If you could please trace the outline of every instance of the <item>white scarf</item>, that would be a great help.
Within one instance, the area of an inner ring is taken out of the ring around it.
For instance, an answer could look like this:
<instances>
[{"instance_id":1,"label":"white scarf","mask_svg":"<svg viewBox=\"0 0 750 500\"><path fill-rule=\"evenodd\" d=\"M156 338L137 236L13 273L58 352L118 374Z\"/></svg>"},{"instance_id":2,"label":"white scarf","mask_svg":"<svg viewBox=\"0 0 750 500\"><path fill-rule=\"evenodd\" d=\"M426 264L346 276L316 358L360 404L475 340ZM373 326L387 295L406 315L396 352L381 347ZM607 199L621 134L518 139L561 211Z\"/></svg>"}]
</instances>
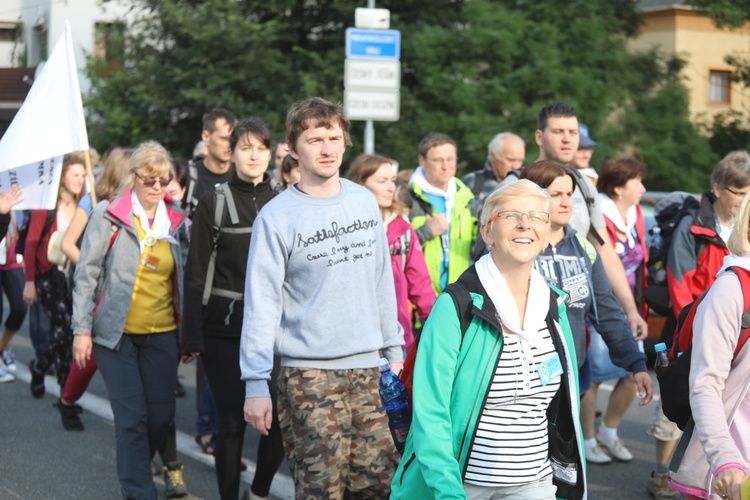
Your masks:
<instances>
[{"instance_id":1,"label":"white scarf","mask_svg":"<svg viewBox=\"0 0 750 500\"><path fill-rule=\"evenodd\" d=\"M627 221L623 221L619 211L613 200L608 196L600 192L599 197L602 213L604 215L612 221L616 228L627 236L627 240L628 248L633 248L635 241L632 235L632 230L635 225L637 218L637 210L635 205L629 207L626 216Z\"/></svg>"},{"instance_id":2,"label":"white scarf","mask_svg":"<svg viewBox=\"0 0 750 500\"><path fill-rule=\"evenodd\" d=\"M455 204L455 197L457 190L457 185L455 177L453 177L449 180L447 190L444 191L431 185L425 177L423 167L418 166L411 178L410 184L417 184L422 190L426 194L443 197L445 200L446 214L445 214L448 221L450 224L452 210Z\"/></svg>"},{"instance_id":3,"label":"white scarf","mask_svg":"<svg viewBox=\"0 0 750 500\"><path fill-rule=\"evenodd\" d=\"M171 242L175 240L170 236L171 223L168 216L165 202L162 200L158 202L154 218L153 225L149 224L148 216L140 203L134 189L131 193L132 209L134 216L138 217L142 228L145 232L144 238L139 241L141 253L147 247L153 247L157 240L161 239L165 239Z\"/></svg>"},{"instance_id":4,"label":"white scarf","mask_svg":"<svg viewBox=\"0 0 750 500\"><path fill-rule=\"evenodd\" d=\"M550 304L550 290L543 276L535 269L531 270L528 295L524 321L524 328L522 328L516 304L505 279L500 272L490 253L486 254L477 261L475 265L479 279L491 300L504 327L518 335L519 339L535 346L538 341L537 332L544 328Z\"/></svg>"}]
</instances>

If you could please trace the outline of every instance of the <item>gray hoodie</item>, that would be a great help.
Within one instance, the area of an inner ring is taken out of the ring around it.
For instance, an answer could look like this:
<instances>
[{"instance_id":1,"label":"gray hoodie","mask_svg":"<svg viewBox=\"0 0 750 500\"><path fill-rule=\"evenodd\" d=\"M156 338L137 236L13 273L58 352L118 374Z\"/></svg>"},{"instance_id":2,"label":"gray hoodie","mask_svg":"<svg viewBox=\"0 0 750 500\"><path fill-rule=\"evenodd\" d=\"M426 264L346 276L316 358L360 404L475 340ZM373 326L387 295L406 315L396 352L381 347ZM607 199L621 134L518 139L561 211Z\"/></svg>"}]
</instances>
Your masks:
<instances>
[{"instance_id":1,"label":"gray hoodie","mask_svg":"<svg viewBox=\"0 0 750 500\"><path fill-rule=\"evenodd\" d=\"M249 253L240 354L240 366L248 397L267 397L274 352L281 356L281 365L322 369L376 368L381 352L391 362L402 362L403 331L398 327L396 300L386 234L376 200L367 189L342 179L340 193L330 197L316 197L305 194L295 187L286 190L266 205L255 220Z\"/></svg>"}]
</instances>

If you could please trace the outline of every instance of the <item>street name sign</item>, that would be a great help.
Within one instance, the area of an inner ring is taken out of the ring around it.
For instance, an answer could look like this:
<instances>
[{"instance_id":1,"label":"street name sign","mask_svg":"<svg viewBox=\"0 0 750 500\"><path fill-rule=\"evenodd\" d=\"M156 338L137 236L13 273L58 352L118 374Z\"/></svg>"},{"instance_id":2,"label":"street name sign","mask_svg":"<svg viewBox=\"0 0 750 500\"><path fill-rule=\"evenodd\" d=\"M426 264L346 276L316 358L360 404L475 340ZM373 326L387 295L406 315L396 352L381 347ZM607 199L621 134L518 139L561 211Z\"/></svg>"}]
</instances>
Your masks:
<instances>
[{"instance_id":1,"label":"street name sign","mask_svg":"<svg viewBox=\"0 0 750 500\"><path fill-rule=\"evenodd\" d=\"M379 30L369 29L347 28L346 33L346 58L366 58L400 60L401 38L401 33L397 30Z\"/></svg>"},{"instance_id":2,"label":"street name sign","mask_svg":"<svg viewBox=\"0 0 750 500\"><path fill-rule=\"evenodd\" d=\"M344 105L347 116L350 120L398 121L400 117L400 92L397 90L381 90L352 88L346 88L344 92Z\"/></svg>"},{"instance_id":3,"label":"street name sign","mask_svg":"<svg viewBox=\"0 0 750 500\"><path fill-rule=\"evenodd\" d=\"M351 59L345 59L345 88L368 88L390 90L398 90L400 87L400 81L401 71L400 62L396 60Z\"/></svg>"}]
</instances>

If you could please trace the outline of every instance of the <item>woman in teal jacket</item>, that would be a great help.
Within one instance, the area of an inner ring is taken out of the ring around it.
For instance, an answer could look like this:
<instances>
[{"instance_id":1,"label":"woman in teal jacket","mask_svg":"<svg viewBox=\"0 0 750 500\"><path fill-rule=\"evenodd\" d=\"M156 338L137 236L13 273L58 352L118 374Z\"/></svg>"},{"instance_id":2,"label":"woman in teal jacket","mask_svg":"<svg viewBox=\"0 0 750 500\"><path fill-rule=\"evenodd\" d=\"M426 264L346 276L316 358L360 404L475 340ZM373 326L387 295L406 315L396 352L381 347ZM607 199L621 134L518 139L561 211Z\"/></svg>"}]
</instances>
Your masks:
<instances>
[{"instance_id":1,"label":"woman in teal jacket","mask_svg":"<svg viewBox=\"0 0 750 500\"><path fill-rule=\"evenodd\" d=\"M519 499L586 498L586 481L579 420L577 360L561 292L548 287L540 274L533 269L534 260L546 244L549 227L549 195L531 182L520 181L495 192L487 199L482 217L482 237L490 252L464 273L455 285L471 295L471 310L458 312L450 294L440 294L422 332L413 378L413 420L404 455L392 483L392 499L463 498L488 498L498 492ZM463 333L461 316L470 322Z\"/></svg>"}]
</instances>

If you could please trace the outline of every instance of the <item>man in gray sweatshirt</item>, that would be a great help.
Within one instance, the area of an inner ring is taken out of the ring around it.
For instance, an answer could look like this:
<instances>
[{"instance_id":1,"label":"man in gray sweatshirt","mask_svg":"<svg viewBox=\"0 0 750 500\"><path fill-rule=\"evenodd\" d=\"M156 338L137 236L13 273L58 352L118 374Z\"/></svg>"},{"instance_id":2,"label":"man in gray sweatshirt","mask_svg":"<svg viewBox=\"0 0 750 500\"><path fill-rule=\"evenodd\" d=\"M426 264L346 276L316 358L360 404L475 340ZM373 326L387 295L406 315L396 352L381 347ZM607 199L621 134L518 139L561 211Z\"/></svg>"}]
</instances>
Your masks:
<instances>
[{"instance_id":1,"label":"man in gray sweatshirt","mask_svg":"<svg viewBox=\"0 0 750 500\"><path fill-rule=\"evenodd\" d=\"M316 97L293 105L287 116L287 136L291 155L299 162L301 180L265 205L255 220L248 261L240 358L242 378L246 383L245 420L264 435L271 426L272 405L268 387L275 351L281 358L281 371L278 381L278 411L285 448L294 480L297 498L343 498L347 491L355 497L384 498L389 494L391 478L396 466L396 454L378 392L378 360L381 355L388 359L396 373L402 368L403 333L397 324L395 291L386 237L377 202L368 190L339 177L339 169L349 138L349 123L341 107Z\"/></svg>"}]
</instances>

